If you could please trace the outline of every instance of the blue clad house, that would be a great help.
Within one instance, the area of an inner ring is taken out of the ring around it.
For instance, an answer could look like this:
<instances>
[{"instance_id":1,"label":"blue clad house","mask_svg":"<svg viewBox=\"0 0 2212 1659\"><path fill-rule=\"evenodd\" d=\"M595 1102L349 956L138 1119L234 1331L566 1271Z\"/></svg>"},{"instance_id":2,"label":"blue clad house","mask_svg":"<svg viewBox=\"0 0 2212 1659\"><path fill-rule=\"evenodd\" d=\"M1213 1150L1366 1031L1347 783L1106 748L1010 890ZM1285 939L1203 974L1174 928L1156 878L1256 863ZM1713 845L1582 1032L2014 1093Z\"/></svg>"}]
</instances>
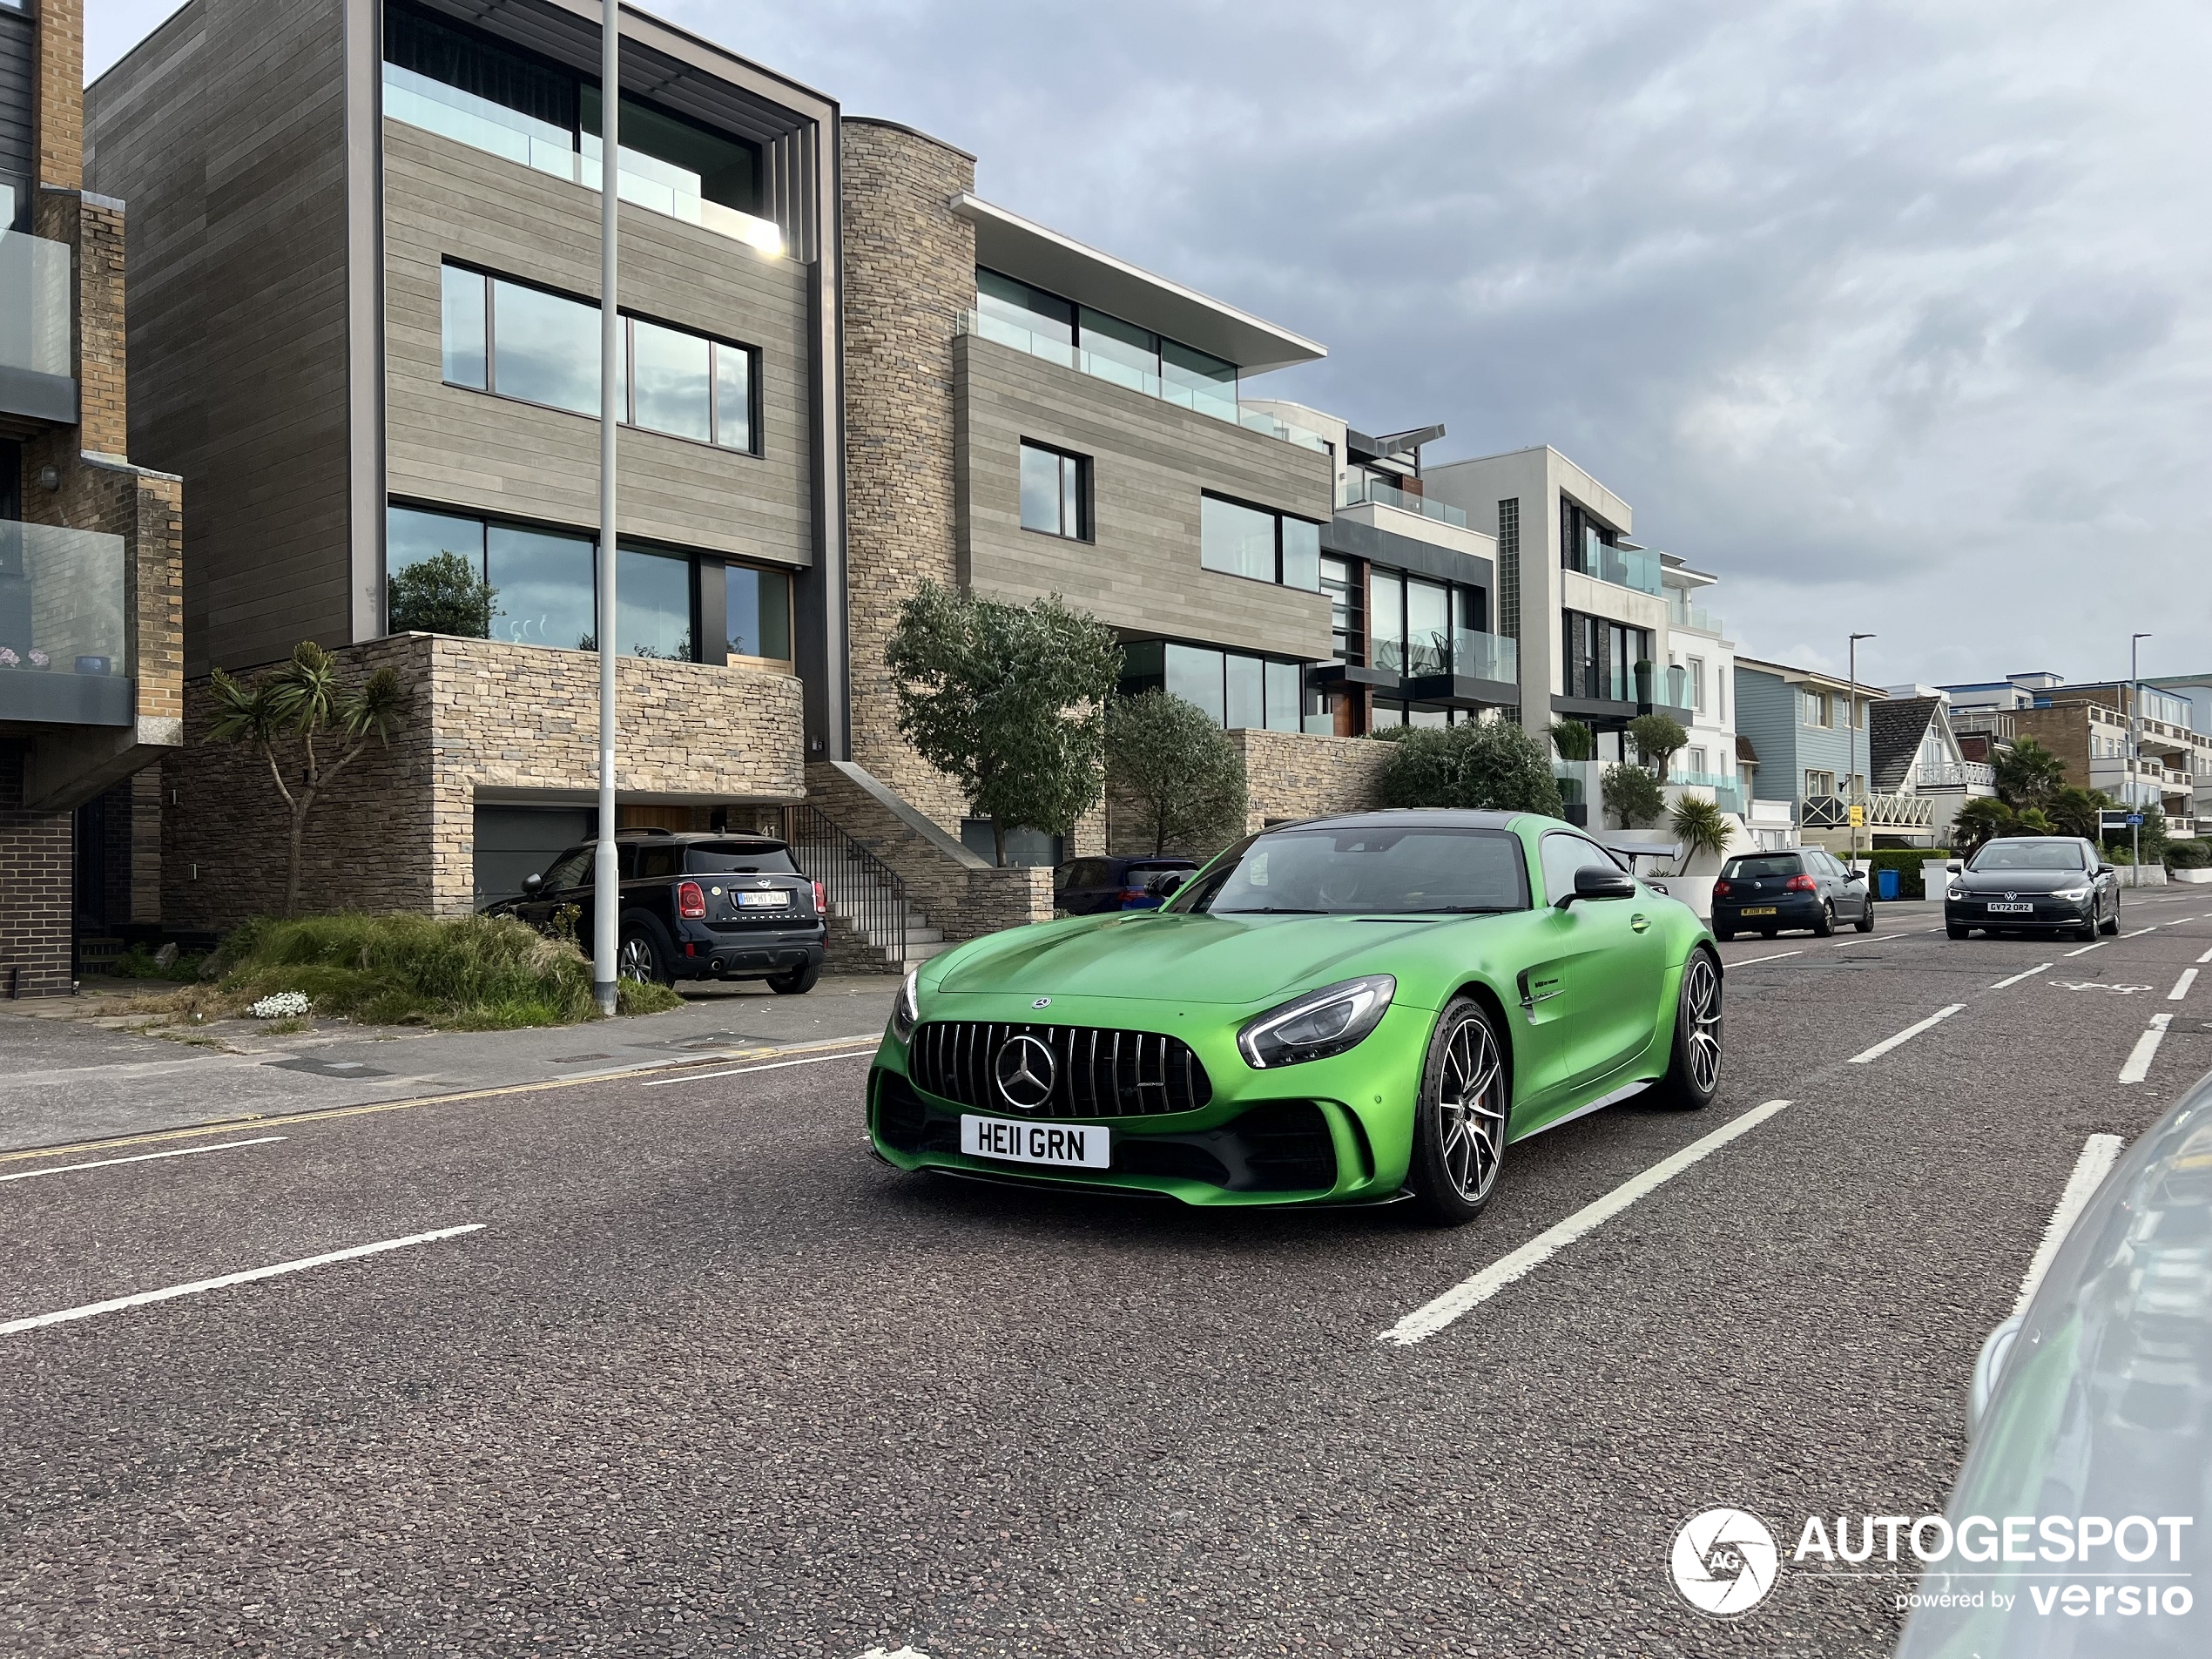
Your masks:
<instances>
[{"instance_id":1,"label":"blue clad house","mask_svg":"<svg viewBox=\"0 0 2212 1659\"><path fill-rule=\"evenodd\" d=\"M1870 706L1884 696L1880 690L1814 671L1739 656L1735 663L1736 727L1758 757L1750 784L1753 799L1790 801L1802 840L1839 852L1850 846L1849 806L1855 799L1868 804L1867 824L1858 838L1862 849L1871 845L1875 834L1925 836L1925 822L1895 822L1898 817L1925 819L1927 802L1891 793L1869 796L1865 779L1870 767Z\"/></svg>"}]
</instances>

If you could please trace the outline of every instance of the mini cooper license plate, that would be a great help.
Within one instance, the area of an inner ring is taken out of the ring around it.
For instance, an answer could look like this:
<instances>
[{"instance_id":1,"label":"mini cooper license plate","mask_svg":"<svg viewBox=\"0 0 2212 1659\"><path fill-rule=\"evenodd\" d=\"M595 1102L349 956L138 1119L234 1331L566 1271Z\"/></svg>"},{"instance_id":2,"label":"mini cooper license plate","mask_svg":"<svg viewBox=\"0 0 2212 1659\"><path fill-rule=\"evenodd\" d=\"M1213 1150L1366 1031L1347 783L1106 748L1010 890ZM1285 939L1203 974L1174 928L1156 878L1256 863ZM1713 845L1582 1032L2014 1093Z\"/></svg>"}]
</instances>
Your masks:
<instances>
[{"instance_id":1,"label":"mini cooper license plate","mask_svg":"<svg viewBox=\"0 0 2212 1659\"><path fill-rule=\"evenodd\" d=\"M1766 907L1747 907L1741 909L1739 914L1745 916L1770 916L1777 914L1777 907L1770 905Z\"/></svg>"},{"instance_id":2,"label":"mini cooper license plate","mask_svg":"<svg viewBox=\"0 0 2212 1659\"><path fill-rule=\"evenodd\" d=\"M1110 1167L1110 1130L1100 1126L1028 1123L963 1114L961 1121L961 1152L969 1157L1080 1168L1103 1169Z\"/></svg>"},{"instance_id":3,"label":"mini cooper license plate","mask_svg":"<svg viewBox=\"0 0 2212 1659\"><path fill-rule=\"evenodd\" d=\"M2028 902L1990 902L1986 907L1990 914L2025 914L2033 913L2034 906Z\"/></svg>"},{"instance_id":4,"label":"mini cooper license plate","mask_svg":"<svg viewBox=\"0 0 2212 1659\"><path fill-rule=\"evenodd\" d=\"M787 907L791 902L790 894L783 890L740 890L738 894L740 907L750 908Z\"/></svg>"}]
</instances>

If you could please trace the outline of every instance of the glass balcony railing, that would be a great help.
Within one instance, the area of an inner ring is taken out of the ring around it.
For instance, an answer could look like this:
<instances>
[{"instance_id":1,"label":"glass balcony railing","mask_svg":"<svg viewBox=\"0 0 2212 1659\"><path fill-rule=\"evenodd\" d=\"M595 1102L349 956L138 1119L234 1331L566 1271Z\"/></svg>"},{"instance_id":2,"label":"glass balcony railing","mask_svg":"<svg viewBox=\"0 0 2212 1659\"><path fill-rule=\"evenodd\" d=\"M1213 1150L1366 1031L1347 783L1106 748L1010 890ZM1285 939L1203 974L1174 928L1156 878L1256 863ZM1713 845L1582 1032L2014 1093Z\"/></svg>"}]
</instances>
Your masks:
<instances>
[{"instance_id":1,"label":"glass balcony railing","mask_svg":"<svg viewBox=\"0 0 2212 1659\"><path fill-rule=\"evenodd\" d=\"M1461 628L1447 636L1439 634L1419 635L1408 640L1386 638L1374 641L1373 663L1376 667L1409 679L1450 675L1518 684L1517 640Z\"/></svg>"},{"instance_id":2,"label":"glass balcony railing","mask_svg":"<svg viewBox=\"0 0 2212 1659\"><path fill-rule=\"evenodd\" d=\"M1726 631L1723 620L1712 613L1691 605L1681 590L1669 590L1667 595L1670 626L1686 629L1718 637L1724 636Z\"/></svg>"},{"instance_id":3,"label":"glass balcony railing","mask_svg":"<svg viewBox=\"0 0 2212 1659\"><path fill-rule=\"evenodd\" d=\"M1739 813L1743 811L1743 798L1739 778L1730 774L1704 772L1679 768L1670 768L1663 780L1665 784L1704 789L1711 792L1716 802L1723 811Z\"/></svg>"},{"instance_id":4,"label":"glass balcony railing","mask_svg":"<svg viewBox=\"0 0 2212 1659\"><path fill-rule=\"evenodd\" d=\"M1584 548L1579 565L1571 566L1596 579L1657 597L1663 594L1660 557L1647 550L1609 546L1592 542Z\"/></svg>"},{"instance_id":5,"label":"glass balcony railing","mask_svg":"<svg viewBox=\"0 0 2212 1659\"><path fill-rule=\"evenodd\" d=\"M1085 350L1069 343L1042 336L1001 319L971 310L960 313L958 332L993 341L1166 401L1319 453L1328 453L1328 445L1318 435L1290 426L1264 411L1246 407L1211 382L1202 386L1170 380L1120 359Z\"/></svg>"},{"instance_id":6,"label":"glass balcony railing","mask_svg":"<svg viewBox=\"0 0 2212 1659\"><path fill-rule=\"evenodd\" d=\"M1469 523L1464 509L1422 496L1413 496L1370 477L1353 480L1342 493L1339 508L1372 502L1416 514L1464 529Z\"/></svg>"},{"instance_id":7,"label":"glass balcony railing","mask_svg":"<svg viewBox=\"0 0 2212 1659\"><path fill-rule=\"evenodd\" d=\"M602 171L597 136L577 134L388 62L383 65L384 112L388 117L590 189L599 188ZM696 176L624 146L617 162L617 189L622 199L746 244L772 257L786 251L781 229L772 222L705 199L696 190Z\"/></svg>"},{"instance_id":8,"label":"glass balcony railing","mask_svg":"<svg viewBox=\"0 0 2212 1659\"><path fill-rule=\"evenodd\" d=\"M72 315L71 252L67 245L17 232L0 230L0 294L18 296L14 300L0 300L0 367L56 377L73 377L71 343Z\"/></svg>"},{"instance_id":9,"label":"glass balcony railing","mask_svg":"<svg viewBox=\"0 0 2212 1659\"><path fill-rule=\"evenodd\" d=\"M132 714L127 636L125 549L118 536L0 520L0 719L126 725Z\"/></svg>"}]
</instances>

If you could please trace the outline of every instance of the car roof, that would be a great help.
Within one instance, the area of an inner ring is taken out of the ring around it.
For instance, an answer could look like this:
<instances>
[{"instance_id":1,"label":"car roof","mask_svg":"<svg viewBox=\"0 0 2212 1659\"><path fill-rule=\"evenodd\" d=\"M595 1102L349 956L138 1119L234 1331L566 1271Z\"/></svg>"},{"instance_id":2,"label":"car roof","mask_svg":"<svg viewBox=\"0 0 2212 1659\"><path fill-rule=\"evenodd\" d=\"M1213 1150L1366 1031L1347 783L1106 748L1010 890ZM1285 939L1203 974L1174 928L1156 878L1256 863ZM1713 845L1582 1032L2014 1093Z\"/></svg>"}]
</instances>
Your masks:
<instances>
[{"instance_id":1,"label":"car roof","mask_svg":"<svg viewBox=\"0 0 2212 1659\"><path fill-rule=\"evenodd\" d=\"M1507 829L1521 819L1537 816L1516 812L1432 808L1403 808L1325 816L1269 824L1262 833L1287 830L1361 828L1420 824L1433 827ZM1555 820L1538 818L1538 821L1548 825ZM1559 828L1575 827L1559 820Z\"/></svg>"},{"instance_id":2,"label":"car roof","mask_svg":"<svg viewBox=\"0 0 2212 1659\"><path fill-rule=\"evenodd\" d=\"M618 841L628 840L650 842L653 844L696 845L702 843L740 842L764 847L783 847L788 845L778 837L742 831L707 832L674 832L659 829L619 829L615 838Z\"/></svg>"}]
</instances>

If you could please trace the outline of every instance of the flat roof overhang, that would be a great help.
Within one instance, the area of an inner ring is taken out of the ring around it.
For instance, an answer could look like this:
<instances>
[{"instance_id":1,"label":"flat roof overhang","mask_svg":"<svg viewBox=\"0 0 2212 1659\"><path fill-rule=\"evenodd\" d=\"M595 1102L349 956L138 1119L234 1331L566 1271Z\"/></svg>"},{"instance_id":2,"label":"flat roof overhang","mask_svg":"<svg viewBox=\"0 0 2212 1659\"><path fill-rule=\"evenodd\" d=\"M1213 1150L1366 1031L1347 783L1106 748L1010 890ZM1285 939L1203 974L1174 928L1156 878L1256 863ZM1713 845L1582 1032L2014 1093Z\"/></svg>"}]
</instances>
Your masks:
<instances>
[{"instance_id":1,"label":"flat roof overhang","mask_svg":"<svg viewBox=\"0 0 2212 1659\"><path fill-rule=\"evenodd\" d=\"M952 199L951 209L975 226L977 263L1214 355L1251 374L1325 358L1326 347L1091 247L964 192Z\"/></svg>"}]
</instances>

